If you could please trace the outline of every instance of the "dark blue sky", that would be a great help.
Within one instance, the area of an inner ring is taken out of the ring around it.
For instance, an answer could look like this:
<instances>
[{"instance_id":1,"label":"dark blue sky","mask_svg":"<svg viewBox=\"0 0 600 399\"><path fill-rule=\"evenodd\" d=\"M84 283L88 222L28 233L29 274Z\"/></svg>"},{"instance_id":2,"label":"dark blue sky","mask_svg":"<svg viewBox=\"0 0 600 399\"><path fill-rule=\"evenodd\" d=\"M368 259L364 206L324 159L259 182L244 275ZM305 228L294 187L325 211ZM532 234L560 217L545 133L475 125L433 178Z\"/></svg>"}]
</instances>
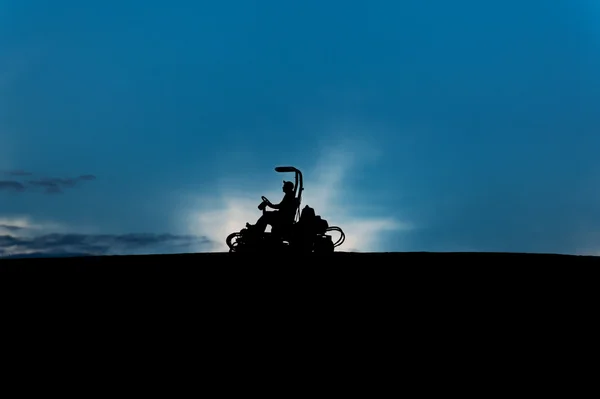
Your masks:
<instances>
[{"instance_id":1,"label":"dark blue sky","mask_svg":"<svg viewBox=\"0 0 600 399\"><path fill-rule=\"evenodd\" d=\"M261 194L278 201L282 176L272 172L275 165L292 164L305 171L305 203L350 235L342 250L509 251L580 253L600 253L600 162L597 155L600 143L600 7L592 1L575 0L483 1L468 0L342 1L139 1L102 2L21 0L0 2L0 170L0 227L6 252L38 250L125 252L219 250L206 240L194 241L186 235L200 235L223 246L226 234L256 221ZM60 241L40 241L40 236L51 233ZM29 172L29 176L9 172L17 170Z\"/></svg>"}]
</instances>

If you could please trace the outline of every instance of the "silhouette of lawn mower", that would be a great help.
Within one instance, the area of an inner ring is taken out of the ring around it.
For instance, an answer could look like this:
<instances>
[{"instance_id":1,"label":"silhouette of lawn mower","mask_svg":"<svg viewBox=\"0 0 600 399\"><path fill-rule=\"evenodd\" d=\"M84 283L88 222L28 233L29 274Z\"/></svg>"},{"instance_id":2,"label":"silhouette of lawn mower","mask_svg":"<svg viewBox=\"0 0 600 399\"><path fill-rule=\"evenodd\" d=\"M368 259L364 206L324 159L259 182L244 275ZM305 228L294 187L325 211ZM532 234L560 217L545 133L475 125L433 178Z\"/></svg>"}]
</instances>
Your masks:
<instances>
[{"instance_id":1,"label":"silhouette of lawn mower","mask_svg":"<svg viewBox=\"0 0 600 399\"><path fill-rule=\"evenodd\" d=\"M301 171L291 166L281 166L274 168L277 173L295 173L294 196L296 203L296 208L293 221L278 223L272 227L270 232L255 233L250 228L244 228L238 232L232 233L225 239L231 253L271 253L282 252L305 253L331 253L345 241L345 235L341 228L336 226L330 226L326 220L315 214L315 210L307 205L300 211L303 189L303 179ZM258 205L258 209L264 212L266 206L271 203L266 197L262 196L262 202ZM340 238L334 243L331 235L327 234L334 231L340 233Z\"/></svg>"}]
</instances>

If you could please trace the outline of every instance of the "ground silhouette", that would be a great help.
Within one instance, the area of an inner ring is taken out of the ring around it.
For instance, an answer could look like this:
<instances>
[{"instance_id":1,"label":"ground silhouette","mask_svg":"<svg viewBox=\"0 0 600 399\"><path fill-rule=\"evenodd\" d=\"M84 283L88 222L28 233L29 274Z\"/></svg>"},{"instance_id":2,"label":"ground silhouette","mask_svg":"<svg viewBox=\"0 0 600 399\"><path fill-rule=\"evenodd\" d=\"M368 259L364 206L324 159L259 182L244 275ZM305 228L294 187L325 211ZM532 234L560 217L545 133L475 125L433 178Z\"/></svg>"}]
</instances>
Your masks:
<instances>
[{"instance_id":1,"label":"ground silhouette","mask_svg":"<svg viewBox=\"0 0 600 399\"><path fill-rule=\"evenodd\" d=\"M265 266L292 269L309 269L322 268L334 269L358 267L367 268L379 266L400 267L438 267L453 268L467 265L482 268L495 268L500 265L507 268L531 266L539 266L600 264L600 257L552 254L505 253L429 252L400 252L366 253L337 252L330 254L318 254L294 255L272 254L267 255L226 253L195 253L152 255L73 256L64 257L0 259L0 270L41 270L52 271L69 270L118 269L123 272L134 271L159 270L163 271L176 270L202 270L205 266L242 267L257 269Z\"/></svg>"}]
</instances>

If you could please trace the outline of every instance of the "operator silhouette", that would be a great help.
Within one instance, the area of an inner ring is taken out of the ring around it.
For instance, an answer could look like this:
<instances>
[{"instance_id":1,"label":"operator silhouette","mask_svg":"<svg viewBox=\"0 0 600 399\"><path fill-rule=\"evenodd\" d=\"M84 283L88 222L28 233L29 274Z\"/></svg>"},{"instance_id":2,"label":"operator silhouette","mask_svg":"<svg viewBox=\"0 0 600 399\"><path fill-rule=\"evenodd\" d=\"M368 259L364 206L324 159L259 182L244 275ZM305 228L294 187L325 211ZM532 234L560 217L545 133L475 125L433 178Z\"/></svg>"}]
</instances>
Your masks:
<instances>
[{"instance_id":1,"label":"operator silhouette","mask_svg":"<svg viewBox=\"0 0 600 399\"><path fill-rule=\"evenodd\" d=\"M282 200L279 204L273 204L269 202L261 204L263 214L254 225L247 224L247 227L255 233L264 233L267 225L276 226L278 227L284 225L293 223L297 207L297 203L294 192L294 184L289 181L284 181L282 189L285 194ZM266 206L278 210L276 211L265 211Z\"/></svg>"}]
</instances>

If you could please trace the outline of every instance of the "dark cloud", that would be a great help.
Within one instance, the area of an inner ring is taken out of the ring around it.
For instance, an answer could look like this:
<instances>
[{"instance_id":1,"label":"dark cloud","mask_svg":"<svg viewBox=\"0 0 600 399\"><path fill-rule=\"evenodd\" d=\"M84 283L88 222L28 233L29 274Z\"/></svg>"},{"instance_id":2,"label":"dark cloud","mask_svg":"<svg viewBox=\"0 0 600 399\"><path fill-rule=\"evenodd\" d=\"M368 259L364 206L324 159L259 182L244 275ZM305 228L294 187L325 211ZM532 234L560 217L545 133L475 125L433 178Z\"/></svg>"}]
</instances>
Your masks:
<instances>
[{"instance_id":1,"label":"dark cloud","mask_svg":"<svg viewBox=\"0 0 600 399\"><path fill-rule=\"evenodd\" d=\"M89 174L71 178L43 177L45 178L32 179L23 182L16 180L0 180L0 191L12 191L21 192L32 189L42 189L44 192L52 194L58 193L62 193L64 189L76 187L83 182L95 180L96 176ZM14 170L12 171L4 171L3 174L18 177L32 176L33 173L21 170Z\"/></svg>"},{"instance_id":2,"label":"dark cloud","mask_svg":"<svg viewBox=\"0 0 600 399\"><path fill-rule=\"evenodd\" d=\"M0 180L0 191L18 191L20 192L25 190L26 188L24 184L20 182L16 181L14 181Z\"/></svg>"},{"instance_id":3,"label":"dark cloud","mask_svg":"<svg viewBox=\"0 0 600 399\"><path fill-rule=\"evenodd\" d=\"M90 254L84 253L64 253L42 252L34 252L36 253L21 254L2 256L3 259L12 259L35 258L56 258L75 257L79 257L90 256Z\"/></svg>"},{"instance_id":4,"label":"dark cloud","mask_svg":"<svg viewBox=\"0 0 600 399\"><path fill-rule=\"evenodd\" d=\"M31 176L32 174L32 173L27 171L21 170L8 170L10 171L6 171L2 172L6 175L11 176Z\"/></svg>"},{"instance_id":5,"label":"dark cloud","mask_svg":"<svg viewBox=\"0 0 600 399\"><path fill-rule=\"evenodd\" d=\"M77 185L83 181L88 181L97 179L92 175L84 175L74 178L44 178L33 180L27 181L30 186L42 188L48 193L59 193L63 192L63 189L76 187Z\"/></svg>"},{"instance_id":6,"label":"dark cloud","mask_svg":"<svg viewBox=\"0 0 600 399\"><path fill-rule=\"evenodd\" d=\"M12 225L2 224L0 224L0 229L3 229L8 230L14 232L19 231L24 229L24 227Z\"/></svg>"},{"instance_id":7,"label":"dark cloud","mask_svg":"<svg viewBox=\"0 0 600 399\"><path fill-rule=\"evenodd\" d=\"M32 237L21 237L13 235L6 235L0 236L0 256L21 256L25 254L41 256L94 255L128 254L145 253L169 253L184 252L197 249L203 246L210 247L212 243L208 238L188 235L158 234L124 234L120 235L108 234L91 235L87 234L63 234L53 233Z\"/></svg>"}]
</instances>

